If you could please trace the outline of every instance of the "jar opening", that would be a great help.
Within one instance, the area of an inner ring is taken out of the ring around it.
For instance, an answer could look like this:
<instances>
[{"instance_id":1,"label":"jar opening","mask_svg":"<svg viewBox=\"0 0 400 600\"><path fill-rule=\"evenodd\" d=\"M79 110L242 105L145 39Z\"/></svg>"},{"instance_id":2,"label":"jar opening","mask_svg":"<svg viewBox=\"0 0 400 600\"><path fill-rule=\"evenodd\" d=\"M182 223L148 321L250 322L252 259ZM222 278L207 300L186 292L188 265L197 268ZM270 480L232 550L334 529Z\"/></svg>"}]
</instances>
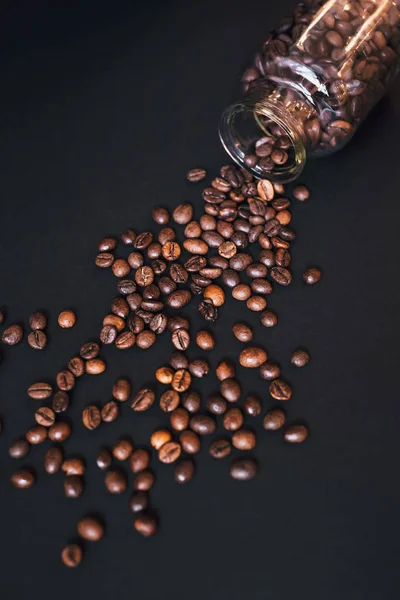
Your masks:
<instances>
[{"instance_id":1,"label":"jar opening","mask_svg":"<svg viewBox=\"0 0 400 600\"><path fill-rule=\"evenodd\" d=\"M306 150L299 131L294 120L282 107L267 100L255 102L248 102L244 101L233 105L226 109L222 115L219 130L220 139L225 149L234 161L251 172L255 177L260 179L267 178L284 183L295 180L301 173L305 165L306 159Z\"/></svg>"}]
</instances>

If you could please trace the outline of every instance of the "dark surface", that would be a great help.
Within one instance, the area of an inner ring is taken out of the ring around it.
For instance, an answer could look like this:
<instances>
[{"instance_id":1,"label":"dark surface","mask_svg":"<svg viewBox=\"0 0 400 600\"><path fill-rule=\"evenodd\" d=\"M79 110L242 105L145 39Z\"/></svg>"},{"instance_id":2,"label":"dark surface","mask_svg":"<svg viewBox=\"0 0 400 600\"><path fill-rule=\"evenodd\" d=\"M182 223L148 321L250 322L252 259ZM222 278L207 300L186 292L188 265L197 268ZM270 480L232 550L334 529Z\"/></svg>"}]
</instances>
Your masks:
<instances>
[{"instance_id":1,"label":"dark surface","mask_svg":"<svg viewBox=\"0 0 400 600\"><path fill-rule=\"evenodd\" d=\"M36 379L52 380L86 340L95 339L115 291L115 277L93 266L98 241L106 234L117 234L129 226L137 230L153 228L150 207L159 204L170 207L185 199L195 203L197 218L201 213L201 184L188 185L183 177L190 167L205 166L213 175L226 160L215 131L221 109L235 99L235 85L247 57L270 28L292 9L293 1L207 0L200 2L109 2L86 3L8 2L0 10L1 229L0 302L8 307L6 323L26 321L34 310L46 309L49 316L49 345L40 353L26 345L1 349L0 414L5 424L0 439L0 471L1 597L22 600L39 593L41 598L149 599L288 600L294 597L309 600L391 600L399 597L398 538L400 488L397 461L400 418L398 379L400 316L398 308L399 221L398 160L400 79L345 151L307 166L303 179L313 190L309 202L293 206L293 226L299 234L293 249L294 284L273 294L268 305L279 314L280 322L274 330L258 327L259 318L229 298L213 331L218 339L211 361L238 353L241 346L230 331L235 318L257 327L255 338L281 366L295 393L288 407L288 420L306 419L312 435L302 447L285 446L279 433L264 433L258 421L259 444L254 453L261 461L261 475L247 484L230 480L229 461L212 462L203 443L194 480L186 487L173 483L173 466L156 465L157 481L151 501L162 519L159 536L145 540L135 533L126 495L114 497L105 491L104 474L94 465L99 446L114 443L119 436L131 435L137 445L144 444L154 428L166 422L157 409L139 416L124 405L119 420L88 433L79 420L83 405L110 400L112 384L118 376L131 376L134 391L152 380L155 367L163 364L171 348L168 333L149 352L107 350L103 353L111 368L99 378L84 378L73 393L70 415L75 433L64 445L69 456L83 455L89 464L83 498L74 500L63 497L63 475L47 476L42 466L46 445L34 448L24 463L36 466L39 482L30 490L14 490L8 481L15 463L7 455L8 444L31 425L38 403L26 397L25 389ZM105 518L107 535L99 544L87 543L83 564L76 570L65 569L60 558L61 548L75 537L77 519L90 511ZM273 405L259 374L239 371L244 390L261 392L265 408ZM71 331L57 328L57 312L69 306L77 311L77 324ZM315 263L323 268L323 280L313 288L303 285L301 271ZM289 365L291 352L299 346L311 352L311 363L303 370ZM182 312L194 315L193 333L202 323L193 307ZM218 386L213 376L204 386L210 391Z\"/></svg>"}]
</instances>

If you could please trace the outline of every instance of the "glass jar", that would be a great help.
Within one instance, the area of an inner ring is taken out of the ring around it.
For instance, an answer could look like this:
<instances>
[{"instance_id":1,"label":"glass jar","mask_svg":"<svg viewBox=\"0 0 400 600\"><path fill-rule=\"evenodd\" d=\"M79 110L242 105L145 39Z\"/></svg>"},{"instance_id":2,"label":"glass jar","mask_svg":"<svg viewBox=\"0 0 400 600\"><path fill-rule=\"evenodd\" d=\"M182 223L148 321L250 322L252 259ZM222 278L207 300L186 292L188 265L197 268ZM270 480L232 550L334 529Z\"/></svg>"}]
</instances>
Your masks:
<instances>
[{"instance_id":1,"label":"glass jar","mask_svg":"<svg viewBox=\"0 0 400 600\"><path fill-rule=\"evenodd\" d=\"M400 0L311 0L297 5L292 18L288 19L276 30L270 33L255 56L252 65L243 73L244 98L224 111L221 119L219 132L222 143L235 162L251 171L254 176L284 182L296 179L303 169L308 156L324 156L340 149L350 140L362 121L386 91L398 69L400 45Z\"/></svg>"}]
</instances>

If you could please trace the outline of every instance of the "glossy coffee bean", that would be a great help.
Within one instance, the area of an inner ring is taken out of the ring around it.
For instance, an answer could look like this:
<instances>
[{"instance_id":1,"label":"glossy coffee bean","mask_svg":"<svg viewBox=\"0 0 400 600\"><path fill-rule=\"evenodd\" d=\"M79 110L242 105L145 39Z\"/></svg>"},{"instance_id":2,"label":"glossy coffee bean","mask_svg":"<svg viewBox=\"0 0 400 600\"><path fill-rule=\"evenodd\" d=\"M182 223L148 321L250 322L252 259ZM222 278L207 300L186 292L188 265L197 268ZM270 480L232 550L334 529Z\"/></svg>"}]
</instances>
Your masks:
<instances>
[{"instance_id":1,"label":"glossy coffee bean","mask_svg":"<svg viewBox=\"0 0 400 600\"><path fill-rule=\"evenodd\" d=\"M232 445L236 448L240 450L247 450L245 451L252 450L256 445L256 436L251 430L241 429L234 432L232 436Z\"/></svg>"},{"instance_id":2,"label":"glossy coffee bean","mask_svg":"<svg viewBox=\"0 0 400 600\"><path fill-rule=\"evenodd\" d=\"M278 365L271 363L267 362L260 366L260 374L263 379L267 380L271 380L279 378L280 374L280 369Z\"/></svg>"},{"instance_id":3,"label":"glossy coffee bean","mask_svg":"<svg viewBox=\"0 0 400 600\"><path fill-rule=\"evenodd\" d=\"M163 412L171 412L175 410L179 405L180 401L180 397L178 392L174 390L168 390L162 394L159 401L160 407Z\"/></svg>"},{"instance_id":4,"label":"glossy coffee bean","mask_svg":"<svg viewBox=\"0 0 400 600\"><path fill-rule=\"evenodd\" d=\"M214 393L208 400L207 404L207 408L209 412L215 415L221 415L225 413L227 409L227 403L225 399L218 395Z\"/></svg>"},{"instance_id":5,"label":"glossy coffee bean","mask_svg":"<svg viewBox=\"0 0 400 600\"><path fill-rule=\"evenodd\" d=\"M55 413L59 414L67 411L67 410L69 406L69 397L67 393L63 391L59 390L54 395L52 399L52 408Z\"/></svg>"},{"instance_id":6,"label":"glossy coffee bean","mask_svg":"<svg viewBox=\"0 0 400 600\"><path fill-rule=\"evenodd\" d=\"M83 493L84 489L83 478L77 475L68 475L64 480L64 493L67 498L76 498L80 497Z\"/></svg>"},{"instance_id":7,"label":"glossy coffee bean","mask_svg":"<svg viewBox=\"0 0 400 600\"><path fill-rule=\"evenodd\" d=\"M172 217L175 222L179 224L187 224L192 220L193 216L193 208L191 204L187 203L184 203L177 206L172 213Z\"/></svg>"},{"instance_id":8,"label":"glossy coffee bean","mask_svg":"<svg viewBox=\"0 0 400 600\"><path fill-rule=\"evenodd\" d=\"M96 358L97 359L92 359L87 361L85 365L85 369L87 374L94 375L98 375L104 372L106 368L106 364L105 363L102 359Z\"/></svg>"},{"instance_id":9,"label":"glossy coffee bean","mask_svg":"<svg viewBox=\"0 0 400 600\"><path fill-rule=\"evenodd\" d=\"M113 254L109 252L102 252L96 255L95 262L96 266L100 268L107 268L111 267L115 259Z\"/></svg>"},{"instance_id":10,"label":"glossy coffee bean","mask_svg":"<svg viewBox=\"0 0 400 600\"><path fill-rule=\"evenodd\" d=\"M246 301L250 298L251 294L251 287L246 284L238 284L233 288L232 293L232 297L237 300L242 301Z\"/></svg>"},{"instance_id":11,"label":"glossy coffee bean","mask_svg":"<svg viewBox=\"0 0 400 600\"><path fill-rule=\"evenodd\" d=\"M174 480L176 483L183 484L187 483L192 480L195 473L195 467L194 462L190 459L183 459L175 465L174 474Z\"/></svg>"},{"instance_id":12,"label":"glossy coffee bean","mask_svg":"<svg viewBox=\"0 0 400 600\"><path fill-rule=\"evenodd\" d=\"M117 349L122 350L126 350L133 347L134 346L136 341L136 337L134 333L130 331L123 331L123 332L119 334L115 340L115 345Z\"/></svg>"},{"instance_id":13,"label":"glossy coffee bean","mask_svg":"<svg viewBox=\"0 0 400 600\"><path fill-rule=\"evenodd\" d=\"M290 386L287 383L280 379L274 379L269 386L269 390L270 394L273 398L277 400L286 401L290 399L292 395L292 391Z\"/></svg>"},{"instance_id":14,"label":"glossy coffee bean","mask_svg":"<svg viewBox=\"0 0 400 600\"><path fill-rule=\"evenodd\" d=\"M206 177L207 173L205 169L201 168L194 168L190 170L189 170L186 176L186 177L188 181L193 183L198 182L202 180Z\"/></svg>"},{"instance_id":15,"label":"glossy coffee bean","mask_svg":"<svg viewBox=\"0 0 400 600\"><path fill-rule=\"evenodd\" d=\"M75 378L82 376L85 372L85 364L83 360L79 357L72 357L68 363L68 370L73 374Z\"/></svg>"},{"instance_id":16,"label":"glossy coffee bean","mask_svg":"<svg viewBox=\"0 0 400 600\"><path fill-rule=\"evenodd\" d=\"M217 366L216 371L216 375L219 380L222 381L225 379L231 379L235 377L236 371L235 365L232 361L228 360L221 360Z\"/></svg>"},{"instance_id":17,"label":"glossy coffee bean","mask_svg":"<svg viewBox=\"0 0 400 600\"><path fill-rule=\"evenodd\" d=\"M88 405L82 412L82 420L83 424L87 429L92 430L96 429L100 425L101 421L101 413L97 406L93 405Z\"/></svg>"},{"instance_id":18,"label":"glossy coffee bean","mask_svg":"<svg viewBox=\"0 0 400 600\"><path fill-rule=\"evenodd\" d=\"M159 450L163 444L167 443L167 442L171 441L172 437L171 433L167 430L165 429L161 429L163 430L158 430L153 433L150 439L151 446L157 450Z\"/></svg>"},{"instance_id":19,"label":"glossy coffee bean","mask_svg":"<svg viewBox=\"0 0 400 600\"><path fill-rule=\"evenodd\" d=\"M283 410L278 408L273 408L268 411L265 415L263 419L263 426L265 430L274 431L280 429L285 423L286 418L285 414Z\"/></svg>"},{"instance_id":20,"label":"glossy coffee bean","mask_svg":"<svg viewBox=\"0 0 400 600\"><path fill-rule=\"evenodd\" d=\"M110 325L116 328L118 330L116 331L121 331L125 328L125 323L124 319L113 314L110 314L103 318L103 326ZM128 302L131 296L136 296L136 294L129 294L131 295L127 296L127 300ZM137 306L136 308L133 310L136 310Z\"/></svg>"},{"instance_id":21,"label":"glossy coffee bean","mask_svg":"<svg viewBox=\"0 0 400 600\"><path fill-rule=\"evenodd\" d=\"M239 383L236 379L231 378L227 378L222 381L220 387L220 392L223 397L229 402L236 402L239 400L241 393L241 387Z\"/></svg>"},{"instance_id":22,"label":"glossy coffee bean","mask_svg":"<svg viewBox=\"0 0 400 600\"><path fill-rule=\"evenodd\" d=\"M308 284L309 285L313 285L319 282L321 277L321 272L319 268L313 267L304 272L303 277L304 282Z\"/></svg>"},{"instance_id":23,"label":"glossy coffee bean","mask_svg":"<svg viewBox=\"0 0 400 600\"><path fill-rule=\"evenodd\" d=\"M111 466L112 462L112 456L110 452L105 448L103 448L98 454L96 458L96 463L98 467L102 470L106 470L107 469Z\"/></svg>"},{"instance_id":24,"label":"glossy coffee bean","mask_svg":"<svg viewBox=\"0 0 400 600\"><path fill-rule=\"evenodd\" d=\"M172 428L176 431L182 431L188 428L190 416L186 408L182 408L177 408L171 412L170 417L170 423Z\"/></svg>"},{"instance_id":25,"label":"glossy coffee bean","mask_svg":"<svg viewBox=\"0 0 400 600\"><path fill-rule=\"evenodd\" d=\"M28 336L28 343L31 348L36 350L40 350L44 349L47 344L47 337L45 333L40 330L36 330L31 332Z\"/></svg>"},{"instance_id":26,"label":"glossy coffee bean","mask_svg":"<svg viewBox=\"0 0 400 600\"><path fill-rule=\"evenodd\" d=\"M62 471L69 475L83 475L85 471L85 466L83 460L78 458L71 458L63 461L62 466Z\"/></svg>"},{"instance_id":27,"label":"glossy coffee bean","mask_svg":"<svg viewBox=\"0 0 400 600\"><path fill-rule=\"evenodd\" d=\"M139 448L132 452L130 459L130 467L133 473L138 473L148 468L150 463L150 454L148 450Z\"/></svg>"},{"instance_id":28,"label":"glossy coffee bean","mask_svg":"<svg viewBox=\"0 0 400 600\"><path fill-rule=\"evenodd\" d=\"M294 188L293 193L294 198L302 202L305 201L309 198L310 194L310 193L307 187L303 185L299 185Z\"/></svg>"},{"instance_id":29,"label":"glossy coffee bean","mask_svg":"<svg viewBox=\"0 0 400 600\"><path fill-rule=\"evenodd\" d=\"M38 409L35 414L35 419L38 424L47 427L49 427L54 424L55 420L55 412L49 407L45 407L45 406Z\"/></svg>"},{"instance_id":30,"label":"glossy coffee bean","mask_svg":"<svg viewBox=\"0 0 400 600\"><path fill-rule=\"evenodd\" d=\"M212 457L216 459L222 459L230 455L232 448L231 444L228 440L224 439L216 439L210 444L209 448L209 452Z\"/></svg>"},{"instance_id":31,"label":"glossy coffee bean","mask_svg":"<svg viewBox=\"0 0 400 600\"><path fill-rule=\"evenodd\" d=\"M32 330L42 330L46 328L47 324L47 319L45 315L41 312L34 312L29 318L29 325Z\"/></svg>"},{"instance_id":32,"label":"glossy coffee bean","mask_svg":"<svg viewBox=\"0 0 400 600\"><path fill-rule=\"evenodd\" d=\"M153 404L155 400L155 395L153 391L149 388L144 388L139 390L133 399L131 405L132 409L137 412L142 412L148 410Z\"/></svg>"},{"instance_id":33,"label":"glossy coffee bean","mask_svg":"<svg viewBox=\"0 0 400 600\"><path fill-rule=\"evenodd\" d=\"M162 207L155 207L152 211L152 215L153 219L156 223L160 225L164 225L168 223L170 217L169 213L167 209Z\"/></svg>"},{"instance_id":34,"label":"glossy coffee bean","mask_svg":"<svg viewBox=\"0 0 400 600\"><path fill-rule=\"evenodd\" d=\"M143 250L147 248L152 242L153 240L153 236L151 232L147 231L141 233L137 235L133 243L134 247L139 250Z\"/></svg>"},{"instance_id":35,"label":"glossy coffee bean","mask_svg":"<svg viewBox=\"0 0 400 600\"><path fill-rule=\"evenodd\" d=\"M21 489L26 489L30 488L34 485L35 481L35 477L34 472L26 468L22 468L15 471L14 472L11 477L11 482L14 487Z\"/></svg>"},{"instance_id":36,"label":"glossy coffee bean","mask_svg":"<svg viewBox=\"0 0 400 600\"><path fill-rule=\"evenodd\" d=\"M51 446L47 451L45 455L44 462L44 468L46 472L51 475L56 474L61 468L63 461L63 453L61 449L56 446Z\"/></svg>"},{"instance_id":37,"label":"glossy coffee bean","mask_svg":"<svg viewBox=\"0 0 400 600\"><path fill-rule=\"evenodd\" d=\"M47 399L51 396L52 392L52 387L50 384L43 382L36 382L29 387L27 391L29 397L36 400L43 400Z\"/></svg>"},{"instance_id":38,"label":"glossy coffee bean","mask_svg":"<svg viewBox=\"0 0 400 600\"><path fill-rule=\"evenodd\" d=\"M149 494L145 491L135 491L132 495L129 501L129 507L132 512L135 513L141 512L147 510L149 506Z\"/></svg>"},{"instance_id":39,"label":"glossy coffee bean","mask_svg":"<svg viewBox=\"0 0 400 600\"><path fill-rule=\"evenodd\" d=\"M60 313L58 317L58 323L60 327L64 329L71 328L75 325L76 321L76 317L75 313L71 310L65 310L61 312Z\"/></svg>"},{"instance_id":40,"label":"glossy coffee bean","mask_svg":"<svg viewBox=\"0 0 400 600\"><path fill-rule=\"evenodd\" d=\"M103 537L104 533L104 527L102 522L96 517L87 516L80 519L77 526L77 530L79 535L84 539L88 541L99 541Z\"/></svg>"},{"instance_id":41,"label":"glossy coffee bean","mask_svg":"<svg viewBox=\"0 0 400 600\"><path fill-rule=\"evenodd\" d=\"M283 286L287 286L291 283L292 279L292 276L289 270L283 267L273 267L270 272L271 276L276 283Z\"/></svg>"},{"instance_id":42,"label":"glossy coffee bean","mask_svg":"<svg viewBox=\"0 0 400 600\"><path fill-rule=\"evenodd\" d=\"M187 369L189 363L187 358L183 352L173 352L171 355L169 362L172 368L175 369L181 369L179 368Z\"/></svg>"},{"instance_id":43,"label":"glossy coffee bean","mask_svg":"<svg viewBox=\"0 0 400 600\"><path fill-rule=\"evenodd\" d=\"M307 365L310 359L310 355L309 355L308 351L307 351L303 349L298 349L292 353L291 359L291 363L295 366L298 367L303 367Z\"/></svg>"},{"instance_id":44,"label":"glossy coffee bean","mask_svg":"<svg viewBox=\"0 0 400 600\"><path fill-rule=\"evenodd\" d=\"M9 448L8 452L10 457L14 459L20 459L25 457L29 454L30 450L30 445L26 439L19 439L12 443Z\"/></svg>"},{"instance_id":45,"label":"glossy coffee bean","mask_svg":"<svg viewBox=\"0 0 400 600\"><path fill-rule=\"evenodd\" d=\"M223 425L226 430L231 431L235 431L241 428L244 421L242 412L240 408L229 408L225 413L223 417Z\"/></svg>"},{"instance_id":46,"label":"glossy coffee bean","mask_svg":"<svg viewBox=\"0 0 400 600\"><path fill-rule=\"evenodd\" d=\"M188 454L195 454L199 452L201 444L200 445L200 440L199 436L195 431L186 430L180 433L179 439L182 449L182 450Z\"/></svg>"},{"instance_id":47,"label":"glossy coffee bean","mask_svg":"<svg viewBox=\"0 0 400 600\"><path fill-rule=\"evenodd\" d=\"M227 269L223 271L222 276L222 280L223 282L227 287L234 288L240 283L240 277L238 273L232 269Z\"/></svg>"},{"instance_id":48,"label":"glossy coffee bean","mask_svg":"<svg viewBox=\"0 0 400 600\"><path fill-rule=\"evenodd\" d=\"M135 242L136 238L136 234L133 230L129 229L128 229L121 234L121 241L126 245L131 245Z\"/></svg>"},{"instance_id":49,"label":"glossy coffee bean","mask_svg":"<svg viewBox=\"0 0 400 600\"><path fill-rule=\"evenodd\" d=\"M87 342L81 347L80 351L80 355L82 359L87 360L93 359L97 357L99 354L100 350L99 345L95 342Z\"/></svg>"},{"instance_id":50,"label":"glossy coffee bean","mask_svg":"<svg viewBox=\"0 0 400 600\"><path fill-rule=\"evenodd\" d=\"M127 479L125 474L122 470L116 469L111 469L106 472L105 478L105 485L108 491L112 494L120 494L126 491L127 485Z\"/></svg>"},{"instance_id":51,"label":"glossy coffee bean","mask_svg":"<svg viewBox=\"0 0 400 600\"><path fill-rule=\"evenodd\" d=\"M213 417L206 415L202 415L198 414L191 417L190 422L190 428L196 433L200 435L209 435L215 432L216 427L216 423Z\"/></svg>"},{"instance_id":52,"label":"glossy coffee bean","mask_svg":"<svg viewBox=\"0 0 400 600\"><path fill-rule=\"evenodd\" d=\"M203 330L199 330L196 335L196 342L199 347L203 350L207 351L213 349L215 345L215 340L213 336L209 331Z\"/></svg>"},{"instance_id":53,"label":"glossy coffee bean","mask_svg":"<svg viewBox=\"0 0 400 600\"><path fill-rule=\"evenodd\" d=\"M148 469L145 469L138 473L134 481L133 488L134 490L143 491L147 491L151 489L154 484L155 480L155 476L154 476L153 472Z\"/></svg>"},{"instance_id":54,"label":"glossy coffee bean","mask_svg":"<svg viewBox=\"0 0 400 600\"><path fill-rule=\"evenodd\" d=\"M14 324L16 325L12 325L5 329L2 335L2 342L7 345L16 345L22 340L23 336L23 330L20 325Z\"/></svg>"},{"instance_id":55,"label":"glossy coffee bean","mask_svg":"<svg viewBox=\"0 0 400 600\"><path fill-rule=\"evenodd\" d=\"M309 432L306 426L302 425L291 425L285 430L284 437L285 441L291 443L301 443L305 441L309 436Z\"/></svg>"},{"instance_id":56,"label":"glossy coffee bean","mask_svg":"<svg viewBox=\"0 0 400 600\"><path fill-rule=\"evenodd\" d=\"M145 537L149 537L153 535L157 532L157 522L155 516L149 513L143 512L144 513L139 513L137 517L134 521L134 527L136 531Z\"/></svg>"},{"instance_id":57,"label":"glossy coffee bean","mask_svg":"<svg viewBox=\"0 0 400 600\"><path fill-rule=\"evenodd\" d=\"M64 547L61 553L61 558L64 565L70 568L74 568L78 566L81 562L83 557L83 553L81 547L76 544L69 544Z\"/></svg>"},{"instance_id":58,"label":"glossy coffee bean","mask_svg":"<svg viewBox=\"0 0 400 600\"><path fill-rule=\"evenodd\" d=\"M182 328L178 328L173 331L172 338L172 342L175 347L179 350L184 351L189 347L190 341L190 335L187 330Z\"/></svg>"},{"instance_id":59,"label":"glossy coffee bean","mask_svg":"<svg viewBox=\"0 0 400 600\"><path fill-rule=\"evenodd\" d=\"M129 399L131 392L131 386L130 381L124 378L120 378L115 382L113 386L112 391L113 398L121 402L125 402Z\"/></svg>"},{"instance_id":60,"label":"glossy coffee bean","mask_svg":"<svg viewBox=\"0 0 400 600\"><path fill-rule=\"evenodd\" d=\"M242 367L249 368L255 368L260 367L263 363L267 361L267 354L262 348L250 346L241 351L239 357L239 361Z\"/></svg>"},{"instance_id":61,"label":"glossy coffee bean","mask_svg":"<svg viewBox=\"0 0 400 600\"><path fill-rule=\"evenodd\" d=\"M27 441L32 445L37 445L43 443L47 439L48 433L47 428L41 425L32 428L28 430L25 436Z\"/></svg>"},{"instance_id":62,"label":"glossy coffee bean","mask_svg":"<svg viewBox=\"0 0 400 600\"><path fill-rule=\"evenodd\" d=\"M71 427L67 422L63 421L59 421L52 425L49 429L48 435L51 440L55 442L63 442L70 437L71 433Z\"/></svg>"},{"instance_id":63,"label":"glossy coffee bean","mask_svg":"<svg viewBox=\"0 0 400 600\"><path fill-rule=\"evenodd\" d=\"M162 445L158 453L158 457L160 461L166 464L169 464L176 461L179 457L181 453L181 447L179 443L170 441Z\"/></svg>"},{"instance_id":64,"label":"glossy coffee bean","mask_svg":"<svg viewBox=\"0 0 400 600\"><path fill-rule=\"evenodd\" d=\"M245 413L246 414L250 416L259 416L261 413L262 408L260 400L257 396L251 395L250 395L245 398L243 405L243 409Z\"/></svg>"},{"instance_id":65,"label":"glossy coffee bean","mask_svg":"<svg viewBox=\"0 0 400 600\"><path fill-rule=\"evenodd\" d=\"M101 412L101 418L103 422L109 423L114 421L117 419L119 412L119 407L116 401L111 401L109 402L108 402L102 407Z\"/></svg>"},{"instance_id":66,"label":"glossy coffee bean","mask_svg":"<svg viewBox=\"0 0 400 600\"><path fill-rule=\"evenodd\" d=\"M171 384L174 373L174 371L172 368L168 367L160 367L156 372L155 374L157 381L165 385Z\"/></svg>"},{"instance_id":67,"label":"glossy coffee bean","mask_svg":"<svg viewBox=\"0 0 400 600\"><path fill-rule=\"evenodd\" d=\"M203 359L197 359L189 362L189 370L190 372L194 377L201 378L205 377L209 372L209 366L207 362Z\"/></svg>"},{"instance_id":68,"label":"glossy coffee bean","mask_svg":"<svg viewBox=\"0 0 400 600\"><path fill-rule=\"evenodd\" d=\"M198 412L200 408L201 402L199 393L193 390L189 390L182 395L182 404L187 411L192 414Z\"/></svg>"},{"instance_id":69,"label":"glossy coffee bean","mask_svg":"<svg viewBox=\"0 0 400 600\"><path fill-rule=\"evenodd\" d=\"M171 386L176 392L184 392L190 387L191 381L191 375L188 370L184 369L178 369L174 374L172 379ZM191 367L192 363L189 364L189 370Z\"/></svg>"},{"instance_id":70,"label":"glossy coffee bean","mask_svg":"<svg viewBox=\"0 0 400 600\"><path fill-rule=\"evenodd\" d=\"M270 328L276 326L278 322L278 318L275 312L274 312L270 310L264 310L261 315L261 322L264 327Z\"/></svg>"},{"instance_id":71,"label":"glossy coffee bean","mask_svg":"<svg viewBox=\"0 0 400 600\"><path fill-rule=\"evenodd\" d=\"M58 388L63 391L68 391L72 390L75 384L75 378L73 374L68 370L64 370L57 374L56 381Z\"/></svg>"},{"instance_id":72,"label":"glossy coffee bean","mask_svg":"<svg viewBox=\"0 0 400 600\"><path fill-rule=\"evenodd\" d=\"M257 472L257 465L255 461L251 459L237 459L232 462L230 469L230 474L232 478L241 481L247 481L252 479L256 476Z\"/></svg>"}]
</instances>

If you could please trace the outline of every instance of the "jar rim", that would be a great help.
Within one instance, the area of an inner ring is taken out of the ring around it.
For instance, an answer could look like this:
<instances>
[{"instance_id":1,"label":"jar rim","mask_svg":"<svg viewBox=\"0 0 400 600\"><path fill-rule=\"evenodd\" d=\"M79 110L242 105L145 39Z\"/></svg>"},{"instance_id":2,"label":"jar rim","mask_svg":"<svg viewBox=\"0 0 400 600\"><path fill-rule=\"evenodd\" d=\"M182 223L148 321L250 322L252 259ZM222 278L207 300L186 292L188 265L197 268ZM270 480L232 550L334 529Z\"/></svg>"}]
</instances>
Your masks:
<instances>
[{"instance_id":1,"label":"jar rim","mask_svg":"<svg viewBox=\"0 0 400 600\"><path fill-rule=\"evenodd\" d=\"M304 169L307 156L301 133L294 119L283 107L272 102L267 99L255 99L251 97L230 105L222 114L219 126L219 134L220 140L225 150L238 165L249 171L258 179L268 178L281 183L288 183L298 178ZM280 127L290 139L294 152L294 158L285 165L279 166L279 170L263 171L259 166L249 167L244 164L245 153L238 143L235 133L234 123L237 116L243 112L251 113L261 130L268 136L268 132L256 116L266 117Z\"/></svg>"}]
</instances>

